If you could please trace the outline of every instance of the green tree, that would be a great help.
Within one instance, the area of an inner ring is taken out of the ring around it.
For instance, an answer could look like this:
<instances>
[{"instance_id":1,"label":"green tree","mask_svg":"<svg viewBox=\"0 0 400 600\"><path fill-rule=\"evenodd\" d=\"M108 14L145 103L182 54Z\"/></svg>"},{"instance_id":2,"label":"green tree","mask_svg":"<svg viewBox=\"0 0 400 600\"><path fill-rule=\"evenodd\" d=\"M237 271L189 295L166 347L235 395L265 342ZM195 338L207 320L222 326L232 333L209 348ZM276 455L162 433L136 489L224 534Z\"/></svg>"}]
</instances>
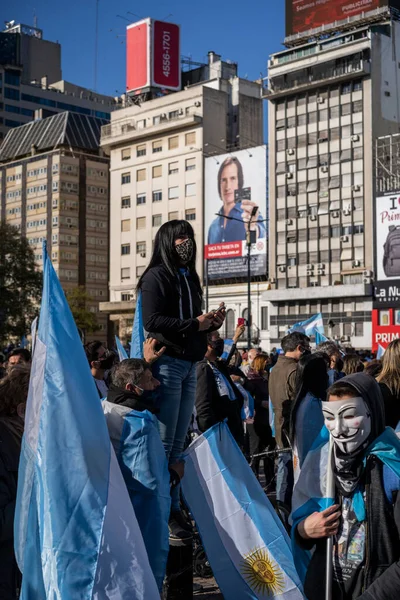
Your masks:
<instances>
[{"instance_id":1,"label":"green tree","mask_svg":"<svg viewBox=\"0 0 400 600\"><path fill-rule=\"evenodd\" d=\"M66 292L66 296L77 327L85 334L89 334L99 329L99 325L95 313L91 312L88 307L89 302L93 300L86 290L84 286L79 286Z\"/></svg>"},{"instance_id":2,"label":"green tree","mask_svg":"<svg viewBox=\"0 0 400 600\"><path fill-rule=\"evenodd\" d=\"M0 341L2 345L8 342L11 337L21 337L28 333L31 322L38 313L38 309L41 297L42 283L42 276L35 262L33 251L25 237L21 237L20 231L15 227L5 223L0 223Z\"/></svg>"}]
</instances>

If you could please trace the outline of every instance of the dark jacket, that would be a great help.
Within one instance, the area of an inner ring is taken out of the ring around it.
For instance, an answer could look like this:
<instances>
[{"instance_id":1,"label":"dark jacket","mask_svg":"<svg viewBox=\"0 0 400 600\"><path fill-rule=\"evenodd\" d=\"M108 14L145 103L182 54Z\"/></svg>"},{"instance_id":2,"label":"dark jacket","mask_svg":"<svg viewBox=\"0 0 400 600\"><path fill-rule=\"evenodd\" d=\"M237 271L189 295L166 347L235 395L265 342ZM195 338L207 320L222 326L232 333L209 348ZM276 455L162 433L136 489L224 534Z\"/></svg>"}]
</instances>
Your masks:
<instances>
[{"instance_id":1,"label":"dark jacket","mask_svg":"<svg viewBox=\"0 0 400 600\"><path fill-rule=\"evenodd\" d=\"M393 503L389 503L384 489L383 478L383 464L375 456L369 455L365 471L366 509L367 518L365 552L365 564L359 571L352 596L345 595L336 582L333 582L333 600L398 600L400 596L400 493L393 492ZM326 539L319 539L315 546L315 550L308 568L304 587L307 600L321 600L321 591L325 586L325 575ZM313 544L303 540L300 545L311 549ZM339 495L335 502L342 502Z\"/></svg>"},{"instance_id":2,"label":"dark jacket","mask_svg":"<svg viewBox=\"0 0 400 600\"><path fill-rule=\"evenodd\" d=\"M0 421L0 596L1 600L13 600L17 598L17 588L20 587L21 576L16 563L14 553L14 536L13 532L15 505L17 492L17 481L20 450L20 446L15 437L8 429L4 423Z\"/></svg>"},{"instance_id":3,"label":"dark jacket","mask_svg":"<svg viewBox=\"0 0 400 600\"><path fill-rule=\"evenodd\" d=\"M232 434L239 445L243 445L243 439L244 435L241 415L241 411L243 404L243 399L239 391L231 381L228 370L225 364L219 361L214 363L222 374L223 373L230 383L236 397L236 401L230 400L229 396L220 396L213 371L208 361L205 359L198 363L197 368L196 406L197 420L199 430L203 433L217 423L227 419L228 426Z\"/></svg>"},{"instance_id":4,"label":"dark jacket","mask_svg":"<svg viewBox=\"0 0 400 600\"><path fill-rule=\"evenodd\" d=\"M190 275L186 277L178 271L174 279L163 265L159 265L149 270L143 278L141 282L143 326L150 336L156 339L167 348L166 354L173 357L194 362L202 360L207 349L206 332L199 332L199 322L197 318L202 312L202 297Z\"/></svg>"},{"instance_id":5,"label":"dark jacket","mask_svg":"<svg viewBox=\"0 0 400 600\"><path fill-rule=\"evenodd\" d=\"M269 394L274 408L275 418L275 436L278 447L285 447L288 445L285 437L282 436L282 427L288 434L290 423L291 404L295 397L295 386L297 363L295 359L284 356L279 356L276 364L270 372L269 381Z\"/></svg>"},{"instance_id":6,"label":"dark jacket","mask_svg":"<svg viewBox=\"0 0 400 600\"><path fill-rule=\"evenodd\" d=\"M146 410L152 413L156 413L157 411L152 398L147 395L143 396L140 396L134 393L111 384L106 397L107 401L127 407L140 412Z\"/></svg>"},{"instance_id":7,"label":"dark jacket","mask_svg":"<svg viewBox=\"0 0 400 600\"><path fill-rule=\"evenodd\" d=\"M385 410L385 425L394 428L395 430L400 420L400 397L397 395L392 393L389 387L383 382L379 382L379 384L383 398Z\"/></svg>"},{"instance_id":8,"label":"dark jacket","mask_svg":"<svg viewBox=\"0 0 400 600\"><path fill-rule=\"evenodd\" d=\"M244 386L247 391L253 396L254 400L255 413L254 418L254 430L259 437L264 443L264 445L269 445L272 441L272 434L269 422L269 409L262 406L263 401L269 401L268 377L254 372L250 369L247 375L247 379Z\"/></svg>"}]
</instances>

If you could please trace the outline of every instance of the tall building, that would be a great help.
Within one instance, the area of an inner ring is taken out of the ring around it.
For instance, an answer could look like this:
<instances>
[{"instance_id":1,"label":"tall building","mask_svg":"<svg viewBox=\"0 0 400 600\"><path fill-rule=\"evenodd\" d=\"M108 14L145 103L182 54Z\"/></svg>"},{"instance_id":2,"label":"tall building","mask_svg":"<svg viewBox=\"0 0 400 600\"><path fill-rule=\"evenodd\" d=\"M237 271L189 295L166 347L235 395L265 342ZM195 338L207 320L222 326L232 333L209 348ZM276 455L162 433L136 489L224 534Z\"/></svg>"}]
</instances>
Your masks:
<instances>
[{"instance_id":1,"label":"tall building","mask_svg":"<svg viewBox=\"0 0 400 600\"><path fill-rule=\"evenodd\" d=\"M61 48L60 44L43 39L43 33L40 29L11 22L7 24L7 29L0 33L0 144L8 130L38 118L44 118L60 112L68 111L109 120L111 111L116 106L116 100L112 97L103 95L62 80L61 61Z\"/></svg>"},{"instance_id":2,"label":"tall building","mask_svg":"<svg viewBox=\"0 0 400 600\"><path fill-rule=\"evenodd\" d=\"M261 85L237 77L237 64L223 62L219 56L210 51L208 64L182 74L184 90L154 98L111 113L111 123L102 128L101 146L110 156L111 211L110 216L110 269L109 302L101 304L101 309L108 313L122 339L130 335L136 285L150 258L155 235L161 224L173 219L187 219L194 227L198 249L198 273L203 274L203 215L204 157L262 144L263 128ZM219 303L223 291L215 291L215 302ZM246 289L242 284L242 294Z\"/></svg>"},{"instance_id":3,"label":"tall building","mask_svg":"<svg viewBox=\"0 0 400 600\"><path fill-rule=\"evenodd\" d=\"M374 139L398 131L400 122L399 98L400 94L399 56L400 23L384 8L339 24L335 27L326 27L312 34L291 36L289 48L270 57L267 97L269 101L269 191L270 205L269 272L272 289L263 296L271 302L271 343L277 344L290 324L307 318L314 313L322 311L329 335L357 348L370 348L372 336L371 319L373 282L375 277L373 255Z\"/></svg>"},{"instance_id":4,"label":"tall building","mask_svg":"<svg viewBox=\"0 0 400 600\"><path fill-rule=\"evenodd\" d=\"M48 251L65 291L83 285L91 297L90 310L96 314L100 329L87 339L105 339L107 332L107 316L98 312L98 302L108 297L108 229L109 207L109 161L99 149L100 129L105 121L88 116L65 112L11 130L7 135L0 150L0 220L17 227L27 238L34 251L37 264L42 266L42 240L47 240Z\"/></svg>"}]
</instances>

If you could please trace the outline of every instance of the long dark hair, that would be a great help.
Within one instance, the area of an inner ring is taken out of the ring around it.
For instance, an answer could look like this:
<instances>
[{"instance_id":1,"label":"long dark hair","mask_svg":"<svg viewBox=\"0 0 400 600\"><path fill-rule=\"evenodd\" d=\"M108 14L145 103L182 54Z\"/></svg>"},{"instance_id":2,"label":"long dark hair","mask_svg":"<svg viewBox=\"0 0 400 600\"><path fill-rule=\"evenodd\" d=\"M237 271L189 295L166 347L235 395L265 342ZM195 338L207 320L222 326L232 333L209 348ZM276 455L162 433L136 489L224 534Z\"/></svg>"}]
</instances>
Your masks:
<instances>
[{"instance_id":1,"label":"long dark hair","mask_svg":"<svg viewBox=\"0 0 400 600\"><path fill-rule=\"evenodd\" d=\"M175 240L186 235L194 241L194 250L192 258L186 266L198 289L200 295L202 295L202 290L199 277L196 271L196 255L197 251L194 236L194 231L190 223L185 220L172 220L163 224L158 230L155 238L153 252L149 263L146 269L140 278L137 285L137 290L140 290L143 279L148 271L154 267L162 264L168 271L175 280L177 272L180 265L178 255L175 249Z\"/></svg>"},{"instance_id":2,"label":"long dark hair","mask_svg":"<svg viewBox=\"0 0 400 600\"><path fill-rule=\"evenodd\" d=\"M327 371L329 363L329 358L325 353L319 352L315 352L317 353L304 355L298 363L296 374L296 388L295 399L292 406L290 421L290 436L292 444L295 436L295 425L297 412L304 397L310 392L317 398L324 400L326 399L326 393L329 383L329 379Z\"/></svg>"}]
</instances>

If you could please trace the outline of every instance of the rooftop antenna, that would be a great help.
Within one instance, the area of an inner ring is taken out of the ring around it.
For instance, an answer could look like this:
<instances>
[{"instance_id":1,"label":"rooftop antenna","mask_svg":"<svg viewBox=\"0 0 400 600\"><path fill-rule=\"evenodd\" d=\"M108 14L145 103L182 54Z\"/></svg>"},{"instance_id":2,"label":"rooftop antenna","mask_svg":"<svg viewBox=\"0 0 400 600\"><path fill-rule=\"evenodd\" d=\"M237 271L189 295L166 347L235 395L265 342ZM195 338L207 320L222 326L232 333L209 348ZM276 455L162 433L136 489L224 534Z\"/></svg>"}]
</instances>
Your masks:
<instances>
[{"instance_id":1,"label":"rooftop antenna","mask_svg":"<svg viewBox=\"0 0 400 600\"><path fill-rule=\"evenodd\" d=\"M95 9L95 39L94 62L94 84L93 88L95 92L97 89L97 78L98 56L98 22L99 4L99 0L95 0L96 4Z\"/></svg>"},{"instance_id":2,"label":"rooftop antenna","mask_svg":"<svg viewBox=\"0 0 400 600\"><path fill-rule=\"evenodd\" d=\"M34 7L33 12L33 26L36 30L37 28L37 19L36 10Z\"/></svg>"}]
</instances>

